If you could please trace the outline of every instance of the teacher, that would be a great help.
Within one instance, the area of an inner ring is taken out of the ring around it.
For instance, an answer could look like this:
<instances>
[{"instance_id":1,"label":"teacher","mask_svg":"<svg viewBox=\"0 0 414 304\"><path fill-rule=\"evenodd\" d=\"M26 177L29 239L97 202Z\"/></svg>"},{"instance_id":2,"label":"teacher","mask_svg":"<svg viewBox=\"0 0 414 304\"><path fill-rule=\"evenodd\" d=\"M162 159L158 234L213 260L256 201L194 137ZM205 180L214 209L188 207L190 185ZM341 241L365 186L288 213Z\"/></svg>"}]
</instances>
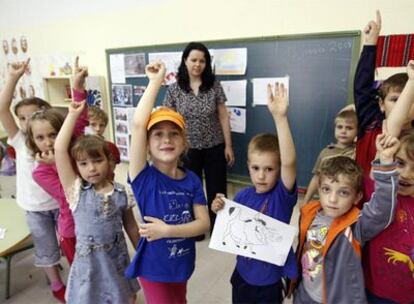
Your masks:
<instances>
[{"instance_id":1,"label":"teacher","mask_svg":"<svg viewBox=\"0 0 414 304\"><path fill-rule=\"evenodd\" d=\"M204 44L196 42L191 42L184 49L181 62L178 70L177 81L168 88L163 104L176 110L185 118L187 137L190 147L184 160L184 166L197 174L201 180L204 171L211 226L212 231L215 220L215 215L211 210L211 203L217 193L224 193L227 197L226 164L232 166L234 162L234 155L232 146L229 116L225 104L226 98L223 88L215 78L211 65L211 55Z\"/></svg>"}]
</instances>

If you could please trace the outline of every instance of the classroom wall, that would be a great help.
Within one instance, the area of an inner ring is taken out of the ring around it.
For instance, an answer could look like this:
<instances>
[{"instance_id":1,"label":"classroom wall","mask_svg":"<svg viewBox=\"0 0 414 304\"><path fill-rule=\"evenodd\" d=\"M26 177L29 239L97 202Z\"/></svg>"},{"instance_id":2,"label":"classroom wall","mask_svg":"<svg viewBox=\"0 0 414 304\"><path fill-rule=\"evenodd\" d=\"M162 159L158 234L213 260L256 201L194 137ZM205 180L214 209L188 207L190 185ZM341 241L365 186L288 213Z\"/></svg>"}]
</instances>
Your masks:
<instances>
[{"instance_id":1,"label":"classroom wall","mask_svg":"<svg viewBox=\"0 0 414 304\"><path fill-rule=\"evenodd\" d=\"M207 1L187 0L93 0L86 1L78 0L39 0L35 1L17 0L0 0L0 38L25 35L28 39L31 55L60 54L72 55L81 54L81 61L89 66L90 74L107 75L105 49L125 47L186 42L194 40L214 40L238 38L358 30L362 29L370 19L375 18L375 10L380 8L383 18L382 34L407 33L414 33L414 23L411 18L414 7L414 1L410 0L351 0L346 1L332 0L301 0L211 0ZM400 69L380 69L378 78L384 78Z\"/></svg>"}]
</instances>

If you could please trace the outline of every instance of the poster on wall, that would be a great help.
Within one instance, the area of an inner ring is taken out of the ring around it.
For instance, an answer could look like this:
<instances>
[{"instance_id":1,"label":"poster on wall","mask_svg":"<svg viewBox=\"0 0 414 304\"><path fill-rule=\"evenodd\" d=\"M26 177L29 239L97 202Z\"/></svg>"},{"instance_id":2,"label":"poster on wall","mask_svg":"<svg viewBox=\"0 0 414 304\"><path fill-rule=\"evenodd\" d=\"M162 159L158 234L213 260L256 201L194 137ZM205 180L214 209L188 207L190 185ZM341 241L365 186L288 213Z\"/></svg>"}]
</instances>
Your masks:
<instances>
[{"instance_id":1,"label":"poster on wall","mask_svg":"<svg viewBox=\"0 0 414 304\"><path fill-rule=\"evenodd\" d=\"M146 77L145 70L146 63L145 58L145 53L138 53L134 54L125 54L124 57L125 76L125 78L140 77Z\"/></svg>"},{"instance_id":2,"label":"poster on wall","mask_svg":"<svg viewBox=\"0 0 414 304\"><path fill-rule=\"evenodd\" d=\"M212 57L213 69L216 75L243 75L246 73L247 59L247 48L230 48L226 49L214 49L210 50Z\"/></svg>"},{"instance_id":3,"label":"poster on wall","mask_svg":"<svg viewBox=\"0 0 414 304\"><path fill-rule=\"evenodd\" d=\"M229 107L227 108L230 118L230 124L231 130L232 132L241 133L245 133L246 131L246 111L244 108L234 107Z\"/></svg>"},{"instance_id":4,"label":"poster on wall","mask_svg":"<svg viewBox=\"0 0 414 304\"><path fill-rule=\"evenodd\" d=\"M109 58L110 66L111 82L113 83L117 83L121 84L125 83L125 65L124 54L111 54Z\"/></svg>"},{"instance_id":5,"label":"poster on wall","mask_svg":"<svg viewBox=\"0 0 414 304\"><path fill-rule=\"evenodd\" d=\"M263 78L256 78L252 79L253 87L253 105L267 105L267 87L269 83L272 87L273 90L276 83L283 84L284 86L288 91L288 96L289 94L289 76L284 76L286 77Z\"/></svg>"},{"instance_id":6,"label":"poster on wall","mask_svg":"<svg viewBox=\"0 0 414 304\"><path fill-rule=\"evenodd\" d=\"M118 107L120 106L127 107L131 107L133 106L133 102L132 85L112 85L112 103L114 107Z\"/></svg>"},{"instance_id":7,"label":"poster on wall","mask_svg":"<svg viewBox=\"0 0 414 304\"><path fill-rule=\"evenodd\" d=\"M176 82L177 71L181 61L181 57L182 53L180 52L164 52L160 53L149 53L149 63L151 63L159 60L163 62L165 62L164 63L166 67L166 74L164 80L164 85L168 85L172 84Z\"/></svg>"},{"instance_id":8,"label":"poster on wall","mask_svg":"<svg viewBox=\"0 0 414 304\"><path fill-rule=\"evenodd\" d=\"M4 86L8 75L8 71L12 63L25 61L29 58L32 58L25 72L20 79L13 96L13 105L18 101L28 97L32 97L36 96L42 98L44 98L42 80L42 76L38 69L34 68L36 64L30 53L29 43L28 39L25 35L10 37L2 37L2 50L0 53L0 91Z\"/></svg>"}]
</instances>

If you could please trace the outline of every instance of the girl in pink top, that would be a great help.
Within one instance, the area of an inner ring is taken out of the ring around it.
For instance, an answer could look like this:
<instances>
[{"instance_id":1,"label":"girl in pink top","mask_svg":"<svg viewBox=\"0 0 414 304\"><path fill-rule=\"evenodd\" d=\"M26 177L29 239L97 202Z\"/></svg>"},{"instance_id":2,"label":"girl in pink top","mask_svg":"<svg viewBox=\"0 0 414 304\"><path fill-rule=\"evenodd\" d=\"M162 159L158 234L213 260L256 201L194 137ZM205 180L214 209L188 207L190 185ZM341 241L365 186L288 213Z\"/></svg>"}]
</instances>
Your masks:
<instances>
[{"instance_id":1,"label":"girl in pink top","mask_svg":"<svg viewBox=\"0 0 414 304\"><path fill-rule=\"evenodd\" d=\"M58 232L59 236L60 246L70 265L71 265L74 257L76 241L73 217L68 204L63 188L59 179L55 163L53 147L55 139L63 123L64 119L60 113L53 109L35 112L30 119L27 128L27 145L32 154L38 162L38 166L32 172L33 179L47 192L58 201L59 205ZM76 57L75 68L73 96L75 101L81 101L86 99L87 95L84 89L85 80L87 76L87 67L79 67L78 60ZM87 106L85 108L77 122L74 133L74 138L83 134L84 128L88 125Z\"/></svg>"}]
</instances>

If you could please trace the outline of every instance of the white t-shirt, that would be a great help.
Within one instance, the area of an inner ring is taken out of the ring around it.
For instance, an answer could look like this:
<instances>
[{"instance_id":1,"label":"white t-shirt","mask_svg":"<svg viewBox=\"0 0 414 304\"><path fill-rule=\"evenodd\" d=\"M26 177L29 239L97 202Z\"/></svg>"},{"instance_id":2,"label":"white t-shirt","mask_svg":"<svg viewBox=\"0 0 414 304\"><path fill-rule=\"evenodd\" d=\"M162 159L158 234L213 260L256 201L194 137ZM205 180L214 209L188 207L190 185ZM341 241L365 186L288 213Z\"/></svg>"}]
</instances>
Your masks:
<instances>
[{"instance_id":1,"label":"white t-shirt","mask_svg":"<svg viewBox=\"0 0 414 304\"><path fill-rule=\"evenodd\" d=\"M16 154L16 199L19 206L28 211L46 211L59 208L58 202L54 199L35 182L32 176L32 171L37 167L37 163L30 155L25 143L25 136L20 129L17 134L12 138L8 138L8 144L14 147Z\"/></svg>"}]
</instances>

